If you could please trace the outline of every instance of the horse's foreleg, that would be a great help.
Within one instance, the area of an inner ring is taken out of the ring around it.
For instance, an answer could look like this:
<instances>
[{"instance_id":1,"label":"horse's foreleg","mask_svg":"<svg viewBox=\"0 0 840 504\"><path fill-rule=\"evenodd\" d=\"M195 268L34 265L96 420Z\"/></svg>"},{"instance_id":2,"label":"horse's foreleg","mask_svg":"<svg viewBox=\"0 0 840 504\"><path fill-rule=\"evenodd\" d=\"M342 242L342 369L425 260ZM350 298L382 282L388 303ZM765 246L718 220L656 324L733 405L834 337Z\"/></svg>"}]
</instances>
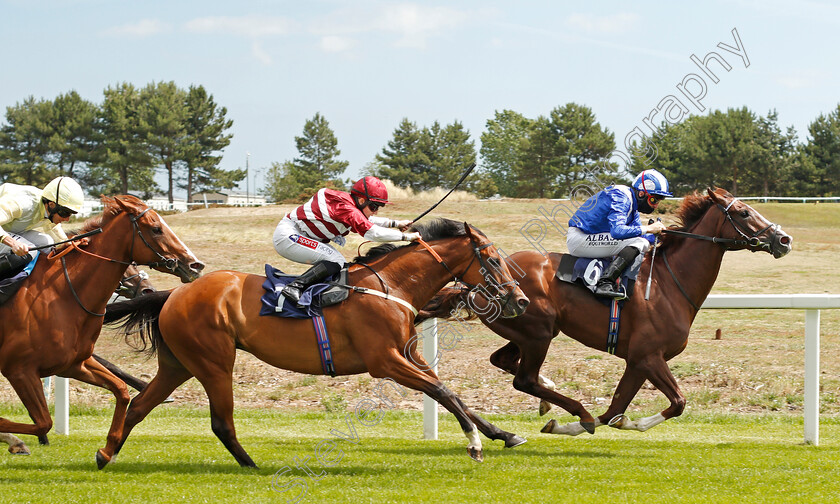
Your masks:
<instances>
[{"instance_id":1,"label":"horse's foreleg","mask_svg":"<svg viewBox=\"0 0 840 504\"><path fill-rule=\"evenodd\" d=\"M645 431L671 418L681 415L685 407L685 399L680 390L678 385L665 360L660 357L648 359L644 367L647 372L647 379L670 400L670 406L658 414L643 418L637 421L625 421L626 417L621 416L610 424L615 423L617 428Z\"/></svg>"},{"instance_id":2,"label":"horse's foreleg","mask_svg":"<svg viewBox=\"0 0 840 504\"><path fill-rule=\"evenodd\" d=\"M612 427L624 430L633 430L643 432L671 418L681 414L685 405L685 400L665 360L659 356L651 357L645 361L635 366L628 365L617 388L612 403L600 420ZM632 420L625 416L624 412L643 384L646 378L670 400L670 407L654 415L637 420Z\"/></svg>"},{"instance_id":3,"label":"horse's foreleg","mask_svg":"<svg viewBox=\"0 0 840 504\"><path fill-rule=\"evenodd\" d=\"M462 406L463 404L457 396L442 384L419 353L415 352L411 355L413 363L408 361L396 348L388 352L388 358L384 360L380 359L374 364L368 362L368 371L374 378L390 378L402 385L426 394L440 404L455 416L469 441L467 449L469 456L479 462L483 461L483 447L476 426Z\"/></svg>"},{"instance_id":4,"label":"horse's foreleg","mask_svg":"<svg viewBox=\"0 0 840 504\"><path fill-rule=\"evenodd\" d=\"M119 453L134 427L144 419L154 408L160 404L179 386L193 376L193 375L172 357L166 346L159 348L159 368L156 375L147 386L136 396L132 400L127 411L122 437L114 453L114 458ZM103 458L99 467L101 469L110 461Z\"/></svg>"},{"instance_id":5,"label":"horse's foreleg","mask_svg":"<svg viewBox=\"0 0 840 504\"><path fill-rule=\"evenodd\" d=\"M13 454L24 455L30 455L30 451L23 441L11 434L7 433L0 432L0 441L9 445L8 451Z\"/></svg>"},{"instance_id":6,"label":"horse's foreleg","mask_svg":"<svg viewBox=\"0 0 840 504\"><path fill-rule=\"evenodd\" d=\"M122 433L127 408L130 398L125 383L119 379L93 358L89 358L77 366L65 370L60 376L71 378L109 390L115 395L115 407L111 425L106 440L106 446L97 451L97 465L100 465L100 458L111 459L122 437Z\"/></svg>"},{"instance_id":7,"label":"horse's foreleg","mask_svg":"<svg viewBox=\"0 0 840 504\"><path fill-rule=\"evenodd\" d=\"M109 361L96 354L93 354L93 358L107 369L114 375L122 380L129 386L138 391L142 391L148 384L148 383L127 373Z\"/></svg>"}]
</instances>

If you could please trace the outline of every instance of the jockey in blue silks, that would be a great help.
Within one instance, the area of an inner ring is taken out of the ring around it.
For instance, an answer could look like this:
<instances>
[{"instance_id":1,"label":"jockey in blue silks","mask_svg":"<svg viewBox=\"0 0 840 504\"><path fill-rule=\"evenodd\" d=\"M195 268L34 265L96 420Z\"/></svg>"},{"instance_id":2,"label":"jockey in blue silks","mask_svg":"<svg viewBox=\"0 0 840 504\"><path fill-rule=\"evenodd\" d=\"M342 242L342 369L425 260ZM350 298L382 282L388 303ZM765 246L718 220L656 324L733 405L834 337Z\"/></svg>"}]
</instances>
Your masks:
<instances>
[{"instance_id":1,"label":"jockey in blue silks","mask_svg":"<svg viewBox=\"0 0 840 504\"><path fill-rule=\"evenodd\" d=\"M640 266L645 253L665 226L658 221L648 225L641 225L640 213L652 213L663 198L672 196L667 179L660 172L651 169L643 171L636 177L631 187L620 185L611 185L591 197L577 210L568 223L567 244L570 254L580 257L599 258L617 256L605 270L597 282L595 294L602 297L622 298L626 295L618 289L615 282L630 265L636 270Z\"/></svg>"}]
</instances>

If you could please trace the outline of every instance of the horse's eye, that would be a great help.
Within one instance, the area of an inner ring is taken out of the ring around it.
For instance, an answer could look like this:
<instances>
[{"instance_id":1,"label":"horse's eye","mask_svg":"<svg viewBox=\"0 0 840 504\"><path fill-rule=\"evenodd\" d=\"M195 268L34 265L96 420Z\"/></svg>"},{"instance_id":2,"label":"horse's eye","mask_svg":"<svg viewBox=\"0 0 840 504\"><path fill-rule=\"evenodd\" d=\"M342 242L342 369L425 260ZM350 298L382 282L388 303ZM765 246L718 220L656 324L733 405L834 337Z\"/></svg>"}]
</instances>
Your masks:
<instances>
[{"instance_id":1,"label":"horse's eye","mask_svg":"<svg viewBox=\"0 0 840 504\"><path fill-rule=\"evenodd\" d=\"M163 232L162 227L158 226L154 226L152 229L152 232L157 235L159 235L163 234Z\"/></svg>"},{"instance_id":2,"label":"horse's eye","mask_svg":"<svg viewBox=\"0 0 840 504\"><path fill-rule=\"evenodd\" d=\"M740 216L743 218L748 218L749 216L749 211L747 210L743 210L740 212Z\"/></svg>"}]
</instances>

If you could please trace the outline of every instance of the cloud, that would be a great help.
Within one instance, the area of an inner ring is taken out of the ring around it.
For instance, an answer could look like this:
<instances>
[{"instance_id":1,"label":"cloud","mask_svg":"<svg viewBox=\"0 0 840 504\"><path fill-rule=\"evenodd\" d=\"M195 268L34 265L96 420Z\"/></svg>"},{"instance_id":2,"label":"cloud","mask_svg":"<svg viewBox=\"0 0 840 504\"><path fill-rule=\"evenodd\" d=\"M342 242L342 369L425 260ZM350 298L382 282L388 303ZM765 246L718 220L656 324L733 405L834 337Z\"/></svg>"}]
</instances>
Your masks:
<instances>
[{"instance_id":1,"label":"cloud","mask_svg":"<svg viewBox=\"0 0 840 504\"><path fill-rule=\"evenodd\" d=\"M325 16L312 22L309 28L310 33L327 37L336 37L344 35L381 34L397 35L393 45L400 47L425 48L429 38L444 32L454 30L480 14L481 13L447 7L435 7L412 3L390 4L382 3L373 8L361 9L357 8L336 10Z\"/></svg>"},{"instance_id":2,"label":"cloud","mask_svg":"<svg viewBox=\"0 0 840 504\"><path fill-rule=\"evenodd\" d=\"M102 33L109 36L124 37L138 37L140 38L152 36L169 30L169 26L157 19L143 19L136 22L109 28Z\"/></svg>"},{"instance_id":3,"label":"cloud","mask_svg":"<svg viewBox=\"0 0 840 504\"><path fill-rule=\"evenodd\" d=\"M350 50L355 44L355 40L347 37L337 36L325 36L321 38L320 45L321 49L327 52L342 52Z\"/></svg>"},{"instance_id":4,"label":"cloud","mask_svg":"<svg viewBox=\"0 0 840 504\"><path fill-rule=\"evenodd\" d=\"M626 33L632 31L638 24L640 18L637 14L627 13L620 13L603 17L590 14L573 14L567 17L566 21L566 25L572 28L590 33L606 35L617 35Z\"/></svg>"},{"instance_id":5,"label":"cloud","mask_svg":"<svg viewBox=\"0 0 840 504\"><path fill-rule=\"evenodd\" d=\"M261 63L267 66L272 64L272 59L271 57L258 41L254 41L252 45L252 55Z\"/></svg>"},{"instance_id":6,"label":"cloud","mask_svg":"<svg viewBox=\"0 0 840 504\"><path fill-rule=\"evenodd\" d=\"M212 34L226 34L256 38L270 36L287 35L292 31L293 23L289 19L282 17L260 16L223 17L208 17L198 18L188 21L185 25L186 30L193 33Z\"/></svg>"}]
</instances>

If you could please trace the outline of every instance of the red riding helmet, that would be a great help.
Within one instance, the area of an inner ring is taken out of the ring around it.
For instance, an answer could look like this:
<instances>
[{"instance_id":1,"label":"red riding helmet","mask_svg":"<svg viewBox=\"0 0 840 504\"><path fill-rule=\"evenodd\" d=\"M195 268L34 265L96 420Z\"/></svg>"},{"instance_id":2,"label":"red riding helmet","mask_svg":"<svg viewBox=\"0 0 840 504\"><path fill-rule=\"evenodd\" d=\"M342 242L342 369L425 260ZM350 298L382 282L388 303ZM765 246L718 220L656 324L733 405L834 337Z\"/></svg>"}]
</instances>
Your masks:
<instances>
[{"instance_id":1,"label":"red riding helmet","mask_svg":"<svg viewBox=\"0 0 840 504\"><path fill-rule=\"evenodd\" d=\"M383 182L377 178L372 176L366 176L353 184L350 194L365 198L370 201L382 204L388 204L388 195L387 190Z\"/></svg>"}]
</instances>

